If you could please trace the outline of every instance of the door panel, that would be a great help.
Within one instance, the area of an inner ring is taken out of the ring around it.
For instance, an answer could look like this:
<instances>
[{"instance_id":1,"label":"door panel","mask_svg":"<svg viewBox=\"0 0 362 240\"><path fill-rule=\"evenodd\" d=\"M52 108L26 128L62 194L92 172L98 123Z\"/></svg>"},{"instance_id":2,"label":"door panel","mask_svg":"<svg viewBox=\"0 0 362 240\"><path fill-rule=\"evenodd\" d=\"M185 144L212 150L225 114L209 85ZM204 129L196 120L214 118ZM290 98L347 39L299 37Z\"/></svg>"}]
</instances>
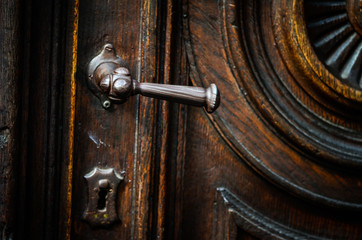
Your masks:
<instances>
[{"instance_id":1,"label":"door panel","mask_svg":"<svg viewBox=\"0 0 362 240\"><path fill-rule=\"evenodd\" d=\"M112 43L118 53L129 65L132 77L141 82L153 82L157 75L157 58L156 25L158 17L157 2L109 1L106 4L102 1L80 1L79 6L78 63L75 127L73 180L72 229L71 235L73 239L101 239L105 238L118 239L144 239L150 231L149 221L151 210L151 196L153 175L151 167L154 161L155 135L157 113L155 101L147 98L132 97L125 104L112 106L110 110L105 110L98 99L94 96L87 86L86 69L88 63L101 49L105 43ZM120 184L117 194L117 209L121 222L115 223L108 228L93 228L86 222L81 219L88 201L87 188L84 176L95 167L106 168L114 168L116 172L124 175L124 179Z\"/></svg>"},{"instance_id":2,"label":"door panel","mask_svg":"<svg viewBox=\"0 0 362 240\"><path fill-rule=\"evenodd\" d=\"M352 64L350 59L358 55L358 39L355 52L337 61L352 67L350 80L339 79L340 75L333 75L325 65L321 56L314 52L316 43L310 42L304 14L311 10L310 5L331 8L338 3L324 2L282 1L186 1L184 7L186 17L184 21L184 33L191 70L191 78L195 85L205 85L214 82L218 85L222 94L222 103L218 111L205 122L210 127L199 130L188 125L185 172L185 183L199 183L184 191L185 196L193 195L195 197L184 197L184 232L187 236L196 238L216 236L220 238L236 239L239 230L260 238L352 238L358 238L361 224L357 217L361 207L361 181L359 170L361 162L360 87L349 83L358 71L359 57ZM337 41L342 37L330 38L332 30L321 36L321 43ZM187 116L191 122L202 117L193 112ZM324 23L325 11L312 20ZM191 212L200 213L196 219ZM218 135L216 139L211 138L217 131ZM206 146L200 143L208 139ZM342 11L346 4L337 8ZM193 150L200 145L202 150ZM241 170L237 165L244 166Z\"/></svg>"}]
</instances>

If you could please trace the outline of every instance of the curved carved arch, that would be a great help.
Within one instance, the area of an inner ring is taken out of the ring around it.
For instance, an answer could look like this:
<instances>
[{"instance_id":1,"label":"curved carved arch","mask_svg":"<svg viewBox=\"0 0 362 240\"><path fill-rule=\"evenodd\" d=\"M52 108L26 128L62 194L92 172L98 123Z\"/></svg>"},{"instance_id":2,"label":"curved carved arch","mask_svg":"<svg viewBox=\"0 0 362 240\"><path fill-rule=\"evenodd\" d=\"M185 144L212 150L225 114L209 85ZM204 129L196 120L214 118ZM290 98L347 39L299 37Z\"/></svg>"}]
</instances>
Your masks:
<instances>
[{"instance_id":1,"label":"curved carved arch","mask_svg":"<svg viewBox=\"0 0 362 240\"><path fill-rule=\"evenodd\" d=\"M211 119L219 132L240 157L268 180L294 194L314 202L330 206L356 210L362 210L362 205L359 187L361 183L358 172L362 167L362 124L361 91L344 84L325 68L324 64L320 61L307 37L303 1L241 1L225 0L219 3L219 15L213 16L190 10L189 16L185 21L185 36L192 79L199 85L217 82L223 94L222 106ZM211 67L210 62L218 63Z\"/></svg>"}]
</instances>

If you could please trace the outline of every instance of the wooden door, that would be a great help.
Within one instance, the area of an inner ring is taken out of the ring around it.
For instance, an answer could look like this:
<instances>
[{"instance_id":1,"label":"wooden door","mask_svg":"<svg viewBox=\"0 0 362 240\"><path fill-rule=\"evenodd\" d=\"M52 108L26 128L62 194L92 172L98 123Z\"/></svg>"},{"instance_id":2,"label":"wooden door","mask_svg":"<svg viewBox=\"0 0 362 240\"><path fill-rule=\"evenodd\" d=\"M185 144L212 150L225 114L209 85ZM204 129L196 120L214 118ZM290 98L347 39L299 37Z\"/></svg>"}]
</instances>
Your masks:
<instances>
[{"instance_id":1,"label":"wooden door","mask_svg":"<svg viewBox=\"0 0 362 240\"><path fill-rule=\"evenodd\" d=\"M115 0L38 1L1 1L1 108L0 137L1 165L0 228L3 239L116 239L361 239L362 159L362 83L361 1L264 0L250 1L221 0L117 1ZM118 55L126 61L133 78L140 82L147 82L202 86L216 83L221 93L221 104L214 114L207 114L203 109L137 96L131 97L124 103L104 109L87 84L87 65L106 43L112 43ZM106 226L93 226L83 218L88 202L96 196L89 194L86 175L96 168L113 168L123 179L115 190L118 221Z\"/></svg>"}]
</instances>

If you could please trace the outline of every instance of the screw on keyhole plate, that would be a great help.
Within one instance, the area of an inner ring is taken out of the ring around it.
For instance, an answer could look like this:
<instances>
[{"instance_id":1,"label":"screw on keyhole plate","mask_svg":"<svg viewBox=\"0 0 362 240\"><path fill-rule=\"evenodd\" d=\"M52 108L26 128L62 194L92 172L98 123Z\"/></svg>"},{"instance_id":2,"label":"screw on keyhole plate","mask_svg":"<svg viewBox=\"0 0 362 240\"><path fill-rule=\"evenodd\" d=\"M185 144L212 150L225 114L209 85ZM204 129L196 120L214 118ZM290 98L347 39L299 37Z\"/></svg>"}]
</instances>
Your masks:
<instances>
[{"instance_id":1,"label":"screw on keyhole plate","mask_svg":"<svg viewBox=\"0 0 362 240\"><path fill-rule=\"evenodd\" d=\"M112 168L102 169L97 167L83 177L87 180L88 186L88 204L86 209L83 215L83 219L88 222L89 222L92 227L101 226L106 227L120 220L117 213L116 204L116 194L118 185L124 178L120 175Z\"/></svg>"}]
</instances>

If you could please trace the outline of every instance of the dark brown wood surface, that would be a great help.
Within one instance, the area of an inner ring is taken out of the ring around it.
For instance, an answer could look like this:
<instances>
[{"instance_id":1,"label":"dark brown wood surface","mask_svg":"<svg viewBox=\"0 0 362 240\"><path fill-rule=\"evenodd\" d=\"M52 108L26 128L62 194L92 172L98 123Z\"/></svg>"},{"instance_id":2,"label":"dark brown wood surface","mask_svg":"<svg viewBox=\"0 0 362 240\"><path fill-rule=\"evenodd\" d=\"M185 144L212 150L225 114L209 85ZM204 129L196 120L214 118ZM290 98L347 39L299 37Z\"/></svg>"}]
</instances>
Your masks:
<instances>
[{"instance_id":1,"label":"dark brown wood surface","mask_svg":"<svg viewBox=\"0 0 362 240\"><path fill-rule=\"evenodd\" d=\"M77 74L77 90L74 146L75 152L73 175L73 184L72 225L71 236L75 239L103 238L138 239L145 239L151 230L150 222L153 184L151 184L153 177L153 171L151 167L154 160L156 115L157 111L154 100L143 98L131 98L124 105L116 105L110 110L103 109L98 100L89 90L86 84L86 74ZM78 62L78 73L85 72L87 64L97 53L105 43L109 42L113 44L119 55L129 64L132 76L137 80L143 82L153 82L157 77L157 35L156 26L158 14L157 2L114 1L105 3L100 1L87 2L81 1L79 7ZM115 224L109 229L93 229L85 222L81 220L87 200L86 187L83 176L96 166L101 167L112 167L119 172L125 171L124 180L119 187L118 196L118 213L122 224Z\"/></svg>"},{"instance_id":2,"label":"dark brown wood surface","mask_svg":"<svg viewBox=\"0 0 362 240\"><path fill-rule=\"evenodd\" d=\"M20 1L2 1L0 5L0 73L1 77L0 86L0 238L13 238L16 221L16 179L19 172L19 147L20 110L19 112L20 105L19 96L21 87L19 83L22 70L17 67L21 64L21 52L20 45L22 34L20 30L21 25L20 16Z\"/></svg>"},{"instance_id":3,"label":"dark brown wood surface","mask_svg":"<svg viewBox=\"0 0 362 240\"><path fill-rule=\"evenodd\" d=\"M311 50L313 46L306 29L304 12L311 11L309 4L302 1L223 1L218 3L213 1L184 1L184 33L191 70L191 78L196 85L206 85L210 82L216 82L222 94L221 107L202 125L197 126L203 117L196 113L188 114L188 118L193 125L188 125L184 184L190 187L184 190L183 232L186 238L194 238L241 239L244 232L258 238L280 238L284 239L309 238L360 239L361 222L358 218L361 207L361 178L359 172L361 161L360 88L343 80L329 72L318 55ZM329 7L335 11L343 10L343 4L336 10L332 2L313 2L312 5ZM356 54L351 52L337 61L346 62ZM326 31L324 38L329 42L338 41L342 36L331 39ZM314 20L326 18L326 12L321 12Z\"/></svg>"},{"instance_id":4,"label":"dark brown wood surface","mask_svg":"<svg viewBox=\"0 0 362 240\"><path fill-rule=\"evenodd\" d=\"M357 1L323 1L273 0L269 1L201 0L136 1L62 0L29 1L1 1L0 6L1 79L0 91L0 239L324 239L362 239L362 222L360 217L362 209L362 142L361 35ZM118 55L126 61L133 79L143 83L161 83L206 87L215 82L221 93L221 106L211 115L199 108L138 96L129 97L125 103L104 109L87 84L87 65L106 43L112 43ZM97 198L88 187L84 176L95 168L111 168L124 177L115 193L118 220L110 226L91 226L84 218L88 200Z\"/></svg>"}]
</instances>

